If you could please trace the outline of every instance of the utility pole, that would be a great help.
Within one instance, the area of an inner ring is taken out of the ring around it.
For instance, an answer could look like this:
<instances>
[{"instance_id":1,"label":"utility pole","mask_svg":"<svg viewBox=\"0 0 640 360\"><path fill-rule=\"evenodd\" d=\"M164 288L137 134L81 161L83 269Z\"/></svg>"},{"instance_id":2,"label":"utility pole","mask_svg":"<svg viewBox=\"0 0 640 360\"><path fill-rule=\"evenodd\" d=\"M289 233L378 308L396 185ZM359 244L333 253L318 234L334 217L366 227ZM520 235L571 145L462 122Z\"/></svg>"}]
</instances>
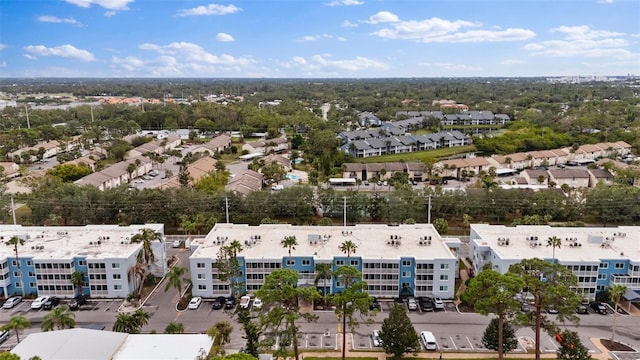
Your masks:
<instances>
[{"instance_id":1,"label":"utility pole","mask_svg":"<svg viewBox=\"0 0 640 360\"><path fill-rule=\"evenodd\" d=\"M428 215L427 222L429 224L431 224L431 195L429 195L428 198L428 212L427 217Z\"/></svg>"},{"instance_id":2,"label":"utility pole","mask_svg":"<svg viewBox=\"0 0 640 360\"><path fill-rule=\"evenodd\" d=\"M225 207L226 219L226 223L229 223L229 208L228 197L225 197Z\"/></svg>"},{"instance_id":3,"label":"utility pole","mask_svg":"<svg viewBox=\"0 0 640 360\"><path fill-rule=\"evenodd\" d=\"M11 197L11 205L13 220L13 224L16 225L17 225L16 216L14 201L14 199L12 195Z\"/></svg>"},{"instance_id":4,"label":"utility pole","mask_svg":"<svg viewBox=\"0 0 640 360\"><path fill-rule=\"evenodd\" d=\"M347 222L347 198L345 195L343 198L343 226L345 226L346 228Z\"/></svg>"},{"instance_id":5,"label":"utility pole","mask_svg":"<svg viewBox=\"0 0 640 360\"><path fill-rule=\"evenodd\" d=\"M26 115L27 125L30 130L30 123L28 109L28 105L29 107L28 103L25 103L25 107Z\"/></svg>"}]
</instances>

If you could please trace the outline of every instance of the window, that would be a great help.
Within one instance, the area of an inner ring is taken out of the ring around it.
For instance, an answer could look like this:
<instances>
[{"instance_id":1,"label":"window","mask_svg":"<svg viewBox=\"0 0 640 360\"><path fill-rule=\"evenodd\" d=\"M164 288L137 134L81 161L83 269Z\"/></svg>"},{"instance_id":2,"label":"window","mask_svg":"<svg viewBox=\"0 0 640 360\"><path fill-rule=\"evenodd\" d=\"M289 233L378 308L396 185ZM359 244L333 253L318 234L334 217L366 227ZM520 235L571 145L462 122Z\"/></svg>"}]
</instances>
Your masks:
<instances>
[{"instance_id":1,"label":"window","mask_svg":"<svg viewBox=\"0 0 640 360\"><path fill-rule=\"evenodd\" d=\"M440 269L445 270L445 269L449 269L449 264L447 263L443 264L440 264Z\"/></svg>"},{"instance_id":2,"label":"window","mask_svg":"<svg viewBox=\"0 0 640 360\"><path fill-rule=\"evenodd\" d=\"M350 260L350 265L353 266L357 266L359 265L359 261L357 260Z\"/></svg>"},{"instance_id":3,"label":"window","mask_svg":"<svg viewBox=\"0 0 640 360\"><path fill-rule=\"evenodd\" d=\"M608 267L608 263L600 263L599 267L602 269L607 269Z\"/></svg>"},{"instance_id":4,"label":"window","mask_svg":"<svg viewBox=\"0 0 640 360\"><path fill-rule=\"evenodd\" d=\"M120 280L121 278L121 274L113 274L112 276L114 280Z\"/></svg>"},{"instance_id":5,"label":"window","mask_svg":"<svg viewBox=\"0 0 640 360\"><path fill-rule=\"evenodd\" d=\"M31 260L27 260L26 263L27 266L33 266L33 261Z\"/></svg>"},{"instance_id":6,"label":"window","mask_svg":"<svg viewBox=\"0 0 640 360\"><path fill-rule=\"evenodd\" d=\"M305 266L309 266L311 264L310 260L302 260L302 265Z\"/></svg>"},{"instance_id":7,"label":"window","mask_svg":"<svg viewBox=\"0 0 640 360\"><path fill-rule=\"evenodd\" d=\"M344 260L336 260L336 264L337 266L341 266L345 264Z\"/></svg>"},{"instance_id":8,"label":"window","mask_svg":"<svg viewBox=\"0 0 640 360\"><path fill-rule=\"evenodd\" d=\"M623 269L624 267L624 263L617 262L616 264L615 262L615 269Z\"/></svg>"},{"instance_id":9,"label":"window","mask_svg":"<svg viewBox=\"0 0 640 360\"><path fill-rule=\"evenodd\" d=\"M206 274L198 273L197 275L197 279L200 280L205 280L206 278Z\"/></svg>"},{"instance_id":10,"label":"window","mask_svg":"<svg viewBox=\"0 0 640 360\"><path fill-rule=\"evenodd\" d=\"M289 259L286 261L286 265L288 266L292 266L295 265L295 260Z\"/></svg>"},{"instance_id":11,"label":"window","mask_svg":"<svg viewBox=\"0 0 640 360\"><path fill-rule=\"evenodd\" d=\"M206 290L206 285L200 284L198 286L198 290Z\"/></svg>"},{"instance_id":12,"label":"window","mask_svg":"<svg viewBox=\"0 0 640 360\"><path fill-rule=\"evenodd\" d=\"M607 274L598 274L598 280L607 280Z\"/></svg>"},{"instance_id":13,"label":"window","mask_svg":"<svg viewBox=\"0 0 640 360\"><path fill-rule=\"evenodd\" d=\"M197 263L196 266L198 268L205 268L205 263Z\"/></svg>"},{"instance_id":14,"label":"window","mask_svg":"<svg viewBox=\"0 0 640 360\"><path fill-rule=\"evenodd\" d=\"M118 263L112 263L111 265L112 269L120 269L120 264Z\"/></svg>"},{"instance_id":15,"label":"window","mask_svg":"<svg viewBox=\"0 0 640 360\"><path fill-rule=\"evenodd\" d=\"M342 282L337 281L336 283L336 287L342 287L344 286L340 283Z\"/></svg>"},{"instance_id":16,"label":"window","mask_svg":"<svg viewBox=\"0 0 640 360\"><path fill-rule=\"evenodd\" d=\"M443 281L448 281L448 275L444 274L446 275L440 275L440 280Z\"/></svg>"},{"instance_id":17,"label":"window","mask_svg":"<svg viewBox=\"0 0 640 360\"><path fill-rule=\"evenodd\" d=\"M402 262L402 266L411 266L411 261L409 260L403 260Z\"/></svg>"},{"instance_id":18,"label":"window","mask_svg":"<svg viewBox=\"0 0 640 360\"><path fill-rule=\"evenodd\" d=\"M30 271L28 273L29 278L30 277L35 277L35 273Z\"/></svg>"},{"instance_id":19,"label":"window","mask_svg":"<svg viewBox=\"0 0 640 360\"><path fill-rule=\"evenodd\" d=\"M402 271L402 277L410 277L411 275L412 274L408 271Z\"/></svg>"},{"instance_id":20,"label":"window","mask_svg":"<svg viewBox=\"0 0 640 360\"><path fill-rule=\"evenodd\" d=\"M36 287L36 283L34 282L30 282L29 285L31 288L35 288Z\"/></svg>"},{"instance_id":21,"label":"window","mask_svg":"<svg viewBox=\"0 0 640 360\"><path fill-rule=\"evenodd\" d=\"M447 292L448 290L448 286L440 286L439 289L440 292Z\"/></svg>"},{"instance_id":22,"label":"window","mask_svg":"<svg viewBox=\"0 0 640 360\"><path fill-rule=\"evenodd\" d=\"M122 285L118 284L114 285L114 290L119 291L123 290L122 289Z\"/></svg>"},{"instance_id":23,"label":"window","mask_svg":"<svg viewBox=\"0 0 640 360\"><path fill-rule=\"evenodd\" d=\"M21 286L20 282L16 282L15 285L16 288L21 288Z\"/></svg>"},{"instance_id":24,"label":"window","mask_svg":"<svg viewBox=\"0 0 640 360\"><path fill-rule=\"evenodd\" d=\"M16 260L12 260L12 266L17 266L17 261Z\"/></svg>"},{"instance_id":25,"label":"window","mask_svg":"<svg viewBox=\"0 0 640 360\"><path fill-rule=\"evenodd\" d=\"M86 260L79 260L78 263L79 266L86 266L87 264Z\"/></svg>"}]
</instances>

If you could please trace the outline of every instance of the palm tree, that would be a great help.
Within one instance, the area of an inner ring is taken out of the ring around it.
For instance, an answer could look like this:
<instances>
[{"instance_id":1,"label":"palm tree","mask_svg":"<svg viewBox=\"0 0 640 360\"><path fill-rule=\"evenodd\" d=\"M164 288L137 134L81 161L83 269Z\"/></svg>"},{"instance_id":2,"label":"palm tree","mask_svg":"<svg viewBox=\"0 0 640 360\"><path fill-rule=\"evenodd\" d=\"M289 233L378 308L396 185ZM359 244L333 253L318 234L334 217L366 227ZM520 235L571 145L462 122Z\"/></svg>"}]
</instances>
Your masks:
<instances>
[{"instance_id":1,"label":"palm tree","mask_svg":"<svg viewBox=\"0 0 640 360\"><path fill-rule=\"evenodd\" d=\"M119 313L113 326L112 331L116 332L129 333L131 334L139 332L139 327L137 324L136 320L132 315L125 313Z\"/></svg>"},{"instance_id":2,"label":"palm tree","mask_svg":"<svg viewBox=\"0 0 640 360\"><path fill-rule=\"evenodd\" d=\"M139 326L139 328L141 328L146 325L147 325L150 319L151 315L147 312L142 309L137 309L133 314L133 316Z\"/></svg>"},{"instance_id":3,"label":"palm tree","mask_svg":"<svg viewBox=\"0 0 640 360\"><path fill-rule=\"evenodd\" d=\"M135 262L137 263L129 269L128 272L129 282L137 278L138 280L138 284L133 286L138 288L138 296L139 298L144 287L144 281L146 274L146 267L139 262Z\"/></svg>"},{"instance_id":4,"label":"palm tree","mask_svg":"<svg viewBox=\"0 0 640 360\"><path fill-rule=\"evenodd\" d=\"M288 248L289 260L291 260L292 256L291 257L292 250L295 250L295 246L299 245L295 236L285 236L285 237L280 243L283 248Z\"/></svg>"},{"instance_id":5,"label":"palm tree","mask_svg":"<svg viewBox=\"0 0 640 360\"><path fill-rule=\"evenodd\" d=\"M470 223L473 219L470 215L465 213L462 217L463 219L463 226L468 227L470 226ZM470 234L470 230L469 228L469 232Z\"/></svg>"},{"instance_id":6,"label":"palm tree","mask_svg":"<svg viewBox=\"0 0 640 360\"><path fill-rule=\"evenodd\" d=\"M75 320L75 314L70 311L68 305L63 305L53 309L45 316L41 325L42 331L50 331L55 329L59 330L67 328L74 328L76 323Z\"/></svg>"},{"instance_id":7,"label":"palm tree","mask_svg":"<svg viewBox=\"0 0 640 360\"><path fill-rule=\"evenodd\" d=\"M323 292L323 299L326 303L327 292L326 290L327 284L327 280L331 279L333 275L333 271L331 263L316 263L316 274L314 282L314 285L317 287L320 280L322 279L323 281L322 294Z\"/></svg>"},{"instance_id":8,"label":"palm tree","mask_svg":"<svg viewBox=\"0 0 640 360\"><path fill-rule=\"evenodd\" d=\"M155 257L152 248L152 241L156 240L161 242L162 238L162 234L151 229L147 228L143 228L137 235L132 236L131 241L133 243L142 243L142 249L138 256L139 260L144 259L144 263L149 269L149 264L155 262Z\"/></svg>"},{"instance_id":9,"label":"palm tree","mask_svg":"<svg viewBox=\"0 0 640 360\"><path fill-rule=\"evenodd\" d=\"M211 327L207 331L207 335L213 339L212 349L212 353L219 355L224 355L225 351L222 345L229 343L231 339L230 336L233 330L233 326L227 321L218 321Z\"/></svg>"},{"instance_id":10,"label":"palm tree","mask_svg":"<svg viewBox=\"0 0 640 360\"><path fill-rule=\"evenodd\" d=\"M561 246L561 239L556 236L552 236L554 237L549 237L547 240L547 247L552 247L553 249L553 263L556 263L555 250L556 248L560 248Z\"/></svg>"},{"instance_id":11,"label":"palm tree","mask_svg":"<svg viewBox=\"0 0 640 360\"><path fill-rule=\"evenodd\" d=\"M17 271L23 298L25 295L25 290L24 285L21 268L21 265L18 253L18 246L20 246L24 245L25 241L17 236L12 236L9 240L5 242L6 245L15 247L14 248L14 252L15 254L18 271Z\"/></svg>"},{"instance_id":12,"label":"palm tree","mask_svg":"<svg viewBox=\"0 0 640 360\"><path fill-rule=\"evenodd\" d=\"M74 271L71 275L70 281L74 288L75 295L83 294L82 293L82 289L85 282L85 276L84 272L80 271Z\"/></svg>"},{"instance_id":13,"label":"palm tree","mask_svg":"<svg viewBox=\"0 0 640 360\"><path fill-rule=\"evenodd\" d=\"M182 296L182 276L186 273L186 268L178 266L174 266L166 275L167 279L167 283L164 290L166 292L173 287L178 290L180 296Z\"/></svg>"},{"instance_id":14,"label":"palm tree","mask_svg":"<svg viewBox=\"0 0 640 360\"><path fill-rule=\"evenodd\" d=\"M613 342L615 337L616 326L616 322L619 304L621 299L627 291L627 287L623 285L619 284L615 284L609 287L609 292L611 299L615 302L614 309L613 320L611 341Z\"/></svg>"},{"instance_id":15,"label":"palm tree","mask_svg":"<svg viewBox=\"0 0 640 360\"><path fill-rule=\"evenodd\" d=\"M183 232L187 235L189 235L193 233L196 229L196 224L187 217L183 216L180 226L181 226Z\"/></svg>"},{"instance_id":16,"label":"palm tree","mask_svg":"<svg viewBox=\"0 0 640 360\"><path fill-rule=\"evenodd\" d=\"M171 322L166 326L165 331L166 334L180 334L184 333L184 325L181 323L177 323Z\"/></svg>"},{"instance_id":17,"label":"palm tree","mask_svg":"<svg viewBox=\"0 0 640 360\"><path fill-rule=\"evenodd\" d=\"M340 251L347 255L347 259L349 259L351 255L351 254L355 254L358 246L350 240L346 240L339 246Z\"/></svg>"},{"instance_id":18,"label":"palm tree","mask_svg":"<svg viewBox=\"0 0 640 360\"><path fill-rule=\"evenodd\" d=\"M8 322L0 328L0 330L5 331L9 331L14 330L16 334L18 344L20 342L19 333L26 328L31 327L31 322L26 317L19 315L15 315L10 318Z\"/></svg>"}]
</instances>

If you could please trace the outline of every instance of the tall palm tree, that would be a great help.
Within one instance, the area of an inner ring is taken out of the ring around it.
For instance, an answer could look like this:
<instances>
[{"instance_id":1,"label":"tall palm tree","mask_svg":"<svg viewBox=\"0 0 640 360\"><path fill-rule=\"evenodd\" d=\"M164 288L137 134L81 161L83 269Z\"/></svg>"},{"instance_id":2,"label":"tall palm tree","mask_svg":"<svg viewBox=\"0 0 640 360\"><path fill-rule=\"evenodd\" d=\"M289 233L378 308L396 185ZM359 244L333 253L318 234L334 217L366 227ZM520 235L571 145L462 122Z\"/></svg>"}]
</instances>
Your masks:
<instances>
[{"instance_id":1,"label":"tall palm tree","mask_svg":"<svg viewBox=\"0 0 640 360\"><path fill-rule=\"evenodd\" d=\"M117 316L112 328L112 331L116 332L129 333L131 334L139 332L139 327L135 318L131 314L125 313L119 313Z\"/></svg>"},{"instance_id":2,"label":"tall palm tree","mask_svg":"<svg viewBox=\"0 0 640 360\"><path fill-rule=\"evenodd\" d=\"M619 284L615 284L609 287L609 292L611 299L615 302L614 309L613 319L612 332L611 341L613 342L615 337L616 327L616 323L618 311L618 307L622 297L623 297L627 290L626 286Z\"/></svg>"},{"instance_id":3,"label":"tall palm tree","mask_svg":"<svg viewBox=\"0 0 640 360\"><path fill-rule=\"evenodd\" d=\"M219 355L224 355L225 351L222 345L229 343L231 339L230 336L233 330L233 326L227 321L218 321L212 326L207 330L207 335L213 339L212 349L214 354Z\"/></svg>"},{"instance_id":4,"label":"tall palm tree","mask_svg":"<svg viewBox=\"0 0 640 360\"><path fill-rule=\"evenodd\" d=\"M136 285L134 282L134 287L137 287L138 298L140 296L144 287L144 281L146 274L146 267L139 262L135 262L137 263L131 267L128 271L129 282L133 280L138 279L138 283Z\"/></svg>"},{"instance_id":5,"label":"tall palm tree","mask_svg":"<svg viewBox=\"0 0 640 360\"><path fill-rule=\"evenodd\" d=\"M167 279L167 283L164 290L166 292L173 287L178 290L180 296L182 296L182 276L186 273L186 268L178 266L174 266L166 275Z\"/></svg>"},{"instance_id":6,"label":"tall palm tree","mask_svg":"<svg viewBox=\"0 0 640 360\"><path fill-rule=\"evenodd\" d=\"M314 282L314 285L317 287L320 280L323 280L323 288L322 286L323 299L326 303L327 292L326 290L327 284L327 280L331 279L333 275L333 271L331 263L316 263L316 274ZM330 290L331 292L331 287Z\"/></svg>"},{"instance_id":7,"label":"tall palm tree","mask_svg":"<svg viewBox=\"0 0 640 360\"><path fill-rule=\"evenodd\" d=\"M70 281L74 288L75 295L77 295L82 294L83 284L84 286L85 280L85 276L84 272L80 271L74 271L71 275Z\"/></svg>"},{"instance_id":8,"label":"tall palm tree","mask_svg":"<svg viewBox=\"0 0 640 360\"><path fill-rule=\"evenodd\" d=\"M133 314L133 316L140 329L144 326L147 325L150 319L151 315L147 312L142 309L137 309Z\"/></svg>"},{"instance_id":9,"label":"tall palm tree","mask_svg":"<svg viewBox=\"0 0 640 360\"><path fill-rule=\"evenodd\" d=\"M288 249L289 260L291 260L292 256L292 250L295 250L295 246L299 245L295 236L285 236L283 240L282 239L280 243L282 247Z\"/></svg>"},{"instance_id":10,"label":"tall palm tree","mask_svg":"<svg viewBox=\"0 0 640 360\"><path fill-rule=\"evenodd\" d=\"M181 323L177 323L171 322L166 326L165 331L166 334L180 334L184 333L184 325Z\"/></svg>"},{"instance_id":11,"label":"tall palm tree","mask_svg":"<svg viewBox=\"0 0 640 360\"><path fill-rule=\"evenodd\" d=\"M75 320L75 314L70 311L68 305L63 305L53 309L45 316L41 325L42 331L50 331L55 329L59 330L67 328L74 328L76 323Z\"/></svg>"},{"instance_id":12,"label":"tall palm tree","mask_svg":"<svg viewBox=\"0 0 640 360\"><path fill-rule=\"evenodd\" d=\"M10 318L8 322L0 328L0 330L5 331L9 331L14 330L16 334L18 344L21 341L19 336L21 331L22 331L26 328L31 327L31 323L30 320L23 316L19 315L15 315Z\"/></svg>"},{"instance_id":13,"label":"tall palm tree","mask_svg":"<svg viewBox=\"0 0 640 360\"><path fill-rule=\"evenodd\" d=\"M354 242L350 240L346 240L339 246L340 251L347 255L347 259L349 259L351 255L351 254L355 254L358 247Z\"/></svg>"},{"instance_id":14,"label":"tall palm tree","mask_svg":"<svg viewBox=\"0 0 640 360\"><path fill-rule=\"evenodd\" d=\"M23 298L25 295L25 290L24 285L21 268L21 265L18 253L18 246L20 246L24 245L25 241L17 236L14 236L4 243L8 246L13 246L18 270L17 273L18 273L19 281L21 288Z\"/></svg>"},{"instance_id":15,"label":"tall palm tree","mask_svg":"<svg viewBox=\"0 0 640 360\"><path fill-rule=\"evenodd\" d=\"M556 236L552 236L547 239L547 243L546 246L548 247L552 247L553 249L553 263L556 263L555 250L556 248L560 248L561 246L561 240L560 238Z\"/></svg>"},{"instance_id":16,"label":"tall palm tree","mask_svg":"<svg viewBox=\"0 0 640 360\"><path fill-rule=\"evenodd\" d=\"M152 241L162 241L162 234L151 229L147 228L143 228L138 234L132 236L131 241L133 243L142 243L142 249L138 256L139 260L144 260L144 264L149 268L149 264L155 262L155 257L152 248Z\"/></svg>"}]
</instances>

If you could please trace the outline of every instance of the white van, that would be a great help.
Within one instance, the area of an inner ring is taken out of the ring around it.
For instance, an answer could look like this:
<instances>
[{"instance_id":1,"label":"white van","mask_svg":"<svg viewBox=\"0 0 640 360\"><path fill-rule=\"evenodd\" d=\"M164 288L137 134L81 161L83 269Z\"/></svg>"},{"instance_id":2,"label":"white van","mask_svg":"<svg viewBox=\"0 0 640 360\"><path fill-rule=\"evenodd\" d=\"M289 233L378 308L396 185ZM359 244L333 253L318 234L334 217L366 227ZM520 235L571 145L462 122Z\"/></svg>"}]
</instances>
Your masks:
<instances>
[{"instance_id":1,"label":"white van","mask_svg":"<svg viewBox=\"0 0 640 360\"><path fill-rule=\"evenodd\" d=\"M436 340L432 332L426 331L422 331L420 335L422 341L425 348L425 349L430 350L437 350L437 345Z\"/></svg>"}]
</instances>

